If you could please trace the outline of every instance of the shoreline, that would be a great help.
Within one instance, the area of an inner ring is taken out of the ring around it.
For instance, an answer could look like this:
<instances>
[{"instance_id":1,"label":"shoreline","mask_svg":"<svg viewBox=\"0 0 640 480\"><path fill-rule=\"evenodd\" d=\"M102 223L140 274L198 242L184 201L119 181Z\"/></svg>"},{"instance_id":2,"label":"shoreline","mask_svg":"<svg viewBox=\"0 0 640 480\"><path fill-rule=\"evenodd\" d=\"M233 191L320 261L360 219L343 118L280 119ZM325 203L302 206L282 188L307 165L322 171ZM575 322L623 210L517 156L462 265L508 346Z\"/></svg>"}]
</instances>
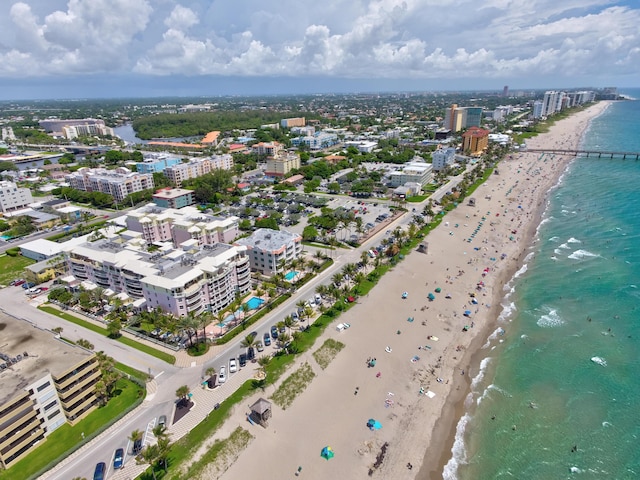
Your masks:
<instances>
[{"instance_id":1,"label":"shoreline","mask_svg":"<svg viewBox=\"0 0 640 480\"><path fill-rule=\"evenodd\" d=\"M442 479L445 467L452 458L454 445L458 431L458 424L467 412L468 408L467 402L473 393L471 389L471 382L467 382L467 390L463 393L452 392L449 405L443 409L443 413L433 432L432 437L441 440L427 448L423 462L423 467L415 478L418 480L433 480ZM496 289L493 300L496 310L488 317L493 319L484 334L486 339L501 323L500 316L503 310L502 303L509 294L505 288L515 280L516 275L525 264L529 256L526 252L533 249L537 240L538 231L551 200L551 195L562 184L562 179L569 169L578 159L574 157L563 157L562 166L557 172L550 188L538 199L537 207L522 244L521 253L517 261L508 269L504 273L502 284L502 292ZM611 105L612 101L602 101L595 105L599 110L590 115L581 126L579 120L574 116L561 120L567 122L576 123L574 132L576 139L568 148L578 148L583 141L593 119L603 114L606 109ZM479 373L481 362L485 359L490 357L491 349L481 348L485 343L481 335L477 335L472 342L473 346L463 361L469 364L474 373L473 379ZM554 141L554 125L549 132L534 137L545 145ZM436 469L425 470L428 464L438 465ZM518 155L526 156L526 151Z\"/></svg>"},{"instance_id":2,"label":"shoreline","mask_svg":"<svg viewBox=\"0 0 640 480\"><path fill-rule=\"evenodd\" d=\"M442 478L444 464L448 461L466 401L483 358L491 351L482 347L499 325L505 288L527 259L551 192L572 159L521 152L499 163L499 173L492 174L475 192L476 204L463 203L446 215L441 224L428 235L428 253L413 252L383 276L368 296L339 318L352 326L341 333L329 327L314 347L300 356L290 370L275 384L255 393L246 403L271 396L283 379L307 362L316 376L285 411L274 404L268 428L247 426L245 405L238 406L215 439L239 425L256 436L220 478L241 478L269 473L274 478L292 476L299 465L305 478L364 478L370 470L370 478ZM577 144L590 119L609 105L603 101L555 124L548 133L530 139L529 145L566 145L568 139ZM346 345L325 369L320 368L312 354L328 337ZM336 455L329 461L320 457L320 450L330 444ZM367 418L378 419L384 428L374 431L366 428ZM365 361L377 357L377 365L371 370ZM431 302L427 293L440 291ZM403 291L409 292L406 299L400 298Z\"/></svg>"}]
</instances>

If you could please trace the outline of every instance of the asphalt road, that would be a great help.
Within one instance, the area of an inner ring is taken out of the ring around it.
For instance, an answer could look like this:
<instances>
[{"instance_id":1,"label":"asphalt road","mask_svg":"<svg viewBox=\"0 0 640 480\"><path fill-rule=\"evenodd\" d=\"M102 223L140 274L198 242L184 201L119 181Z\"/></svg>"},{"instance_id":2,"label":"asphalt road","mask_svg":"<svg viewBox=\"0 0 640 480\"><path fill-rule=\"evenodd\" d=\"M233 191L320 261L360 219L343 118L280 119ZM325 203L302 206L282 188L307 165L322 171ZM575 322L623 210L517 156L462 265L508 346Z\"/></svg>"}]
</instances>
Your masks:
<instances>
[{"instance_id":1,"label":"asphalt road","mask_svg":"<svg viewBox=\"0 0 640 480\"><path fill-rule=\"evenodd\" d=\"M0 292L0 302L2 310L19 318L23 316L42 328L64 327L63 335L73 341L83 337L93 343L97 350L102 350L119 361L139 370L151 372L158 385L157 392L147 399L142 405L90 443L62 462L57 467L47 478L54 480L69 480L77 476L91 478L96 464L101 461L107 463L108 473L106 478L113 478L113 455L117 448L125 448L125 471L128 465L136 465L131 453L131 446L127 438L134 429L145 431L145 443L153 442L151 431L156 424L160 415L166 415L170 422L176 399L175 392L181 385L188 385L192 391L200 386L207 368L214 367L218 372L221 365L228 367L230 357L237 358L241 350L242 334L228 344L224 350L204 365L190 368L179 368L175 367L95 333L70 324L40 311L28 305L26 297L18 287L8 287ZM359 262L361 253L380 243L387 229L392 230L397 227L407 226L411 222L412 212L405 212L355 250L340 250L332 266L298 290L277 309L268 314L257 324L248 329L247 333L256 331L261 342L264 333L269 332L271 326L282 320L295 309L298 301L313 297L318 286L322 284L330 284L332 275L341 270L345 264ZM438 199L463 179L461 174L437 190L430 198ZM252 377L253 368L244 368L233 374L244 380ZM421 211L426 201L408 205ZM273 344L262 353L269 353L276 348ZM126 478L118 471L118 478ZM233 393L230 388L225 394Z\"/></svg>"}]
</instances>

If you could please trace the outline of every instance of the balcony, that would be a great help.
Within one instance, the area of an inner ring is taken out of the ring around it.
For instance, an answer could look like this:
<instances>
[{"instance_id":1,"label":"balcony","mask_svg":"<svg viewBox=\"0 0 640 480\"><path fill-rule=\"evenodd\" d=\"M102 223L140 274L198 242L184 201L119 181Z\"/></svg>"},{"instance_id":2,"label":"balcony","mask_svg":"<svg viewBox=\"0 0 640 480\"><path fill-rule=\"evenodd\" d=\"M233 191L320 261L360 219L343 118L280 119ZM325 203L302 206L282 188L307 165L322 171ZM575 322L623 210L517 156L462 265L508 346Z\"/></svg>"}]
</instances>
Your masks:
<instances>
[{"instance_id":1,"label":"balcony","mask_svg":"<svg viewBox=\"0 0 640 480\"><path fill-rule=\"evenodd\" d=\"M8 449L4 449L0 450L0 453L2 453L2 457L6 459L14 455L22 449L27 446L33 445L36 442L44 438L44 432L40 426L37 427L23 437L20 441L16 443L11 445Z\"/></svg>"},{"instance_id":2,"label":"balcony","mask_svg":"<svg viewBox=\"0 0 640 480\"><path fill-rule=\"evenodd\" d=\"M65 412L70 421L77 421L81 415L97 401L96 395L92 392L90 394L76 404L72 406L70 410L65 409Z\"/></svg>"},{"instance_id":3,"label":"balcony","mask_svg":"<svg viewBox=\"0 0 640 480\"><path fill-rule=\"evenodd\" d=\"M20 399L20 400L6 408L3 413L0 417L0 433L4 427L5 423L12 420L16 416L20 414L23 410L31 409L33 405L33 401L26 395Z\"/></svg>"},{"instance_id":4,"label":"balcony","mask_svg":"<svg viewBox=\"0 0 640 480\"><path fill-rule=\"evenodd\" d=\"M10 424L6 426L0 434L3 434L0 438L0 450L4 449L6 445L12 442L17 433L29 426L31 424L39 424L39 421L37 417L38 412L34 409L27 413L27 414L17 419Z\"/></svg>"},{"instance_id":5,"label":"balcony","mask_svg":"<svg viewBox=\"0 0 640 480\"><path fill-rule=\"evenodd\" d=\"M96 360L83 363L83 364L78 367L70 370L60 377L58 378L54 377L53 376L57 391L64 391L66 387L72 383L88 373L91 373L95 370L99 370L97 361Z\"/></svg>"},{"instance_id":6,"label":"balcony","mask_svg":"<svg viewBox=\"0 0 640 480\"><path fill-rule=\"evenodd\" d=\"M100 377L101 373L99 369L96 371L83 377L79 380L73 384L69 385L65 391L59 391L59 395L60 399L66 409L72 402L73 397L77 396L78 392L82 391L88 386L89 386Z\"/></svg>"}]
</instances>

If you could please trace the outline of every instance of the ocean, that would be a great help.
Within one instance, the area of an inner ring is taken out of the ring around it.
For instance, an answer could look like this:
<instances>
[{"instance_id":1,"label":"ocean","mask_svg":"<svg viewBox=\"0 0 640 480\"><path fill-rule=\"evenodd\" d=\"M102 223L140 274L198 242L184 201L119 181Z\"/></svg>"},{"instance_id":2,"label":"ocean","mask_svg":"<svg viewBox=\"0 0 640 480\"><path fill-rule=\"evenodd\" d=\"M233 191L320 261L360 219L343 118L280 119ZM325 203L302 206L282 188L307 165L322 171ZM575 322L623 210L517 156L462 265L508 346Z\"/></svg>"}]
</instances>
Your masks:
<instances>
[{"instance_id":1,"label":"ocean","mask_svg":"<svg viewBox=\"0 0 640 480\"><path fill-rule=\"evenodd\" d=\"M466 413L459 423L451 459L445 468L444 478L450 480L519 479L640 479L640 330L640 229L640 160L580 158L572 162L552 195L534 244L523 267L507 287L500 322L505 334L493 334L485 348L486 354L466 405ZM640 101L615 102L591 124L582 141L582 147L604 150L640 152ZM621 92L640 99L640 88Z\"/></svg>"}]
</instances>

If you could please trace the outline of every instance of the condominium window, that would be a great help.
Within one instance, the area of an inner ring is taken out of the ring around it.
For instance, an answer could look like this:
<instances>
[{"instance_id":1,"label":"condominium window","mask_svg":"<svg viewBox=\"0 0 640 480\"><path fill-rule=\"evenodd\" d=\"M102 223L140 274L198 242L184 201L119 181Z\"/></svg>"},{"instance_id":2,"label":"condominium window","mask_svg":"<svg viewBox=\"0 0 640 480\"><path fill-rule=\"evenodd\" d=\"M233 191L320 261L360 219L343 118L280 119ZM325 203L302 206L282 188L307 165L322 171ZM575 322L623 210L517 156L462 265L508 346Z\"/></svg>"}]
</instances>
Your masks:
<instances>
[{"instance_id":1,"label":"condominium window","mask_svg":"<svg viewBox=\"0 0 640 480\"><path fill-rule=\"evenodd\" d=\"M60 413L60 409L57 409L56 411L46 417L48 418L46 419L50 420L56 416Z\"/></svg>"},{"instance_id":2,"label":"condominium window","mask_svg":"<svg viewBox=\"0 0 640 480\"><path fill-rule=\"evenodd\" d=\"M56 404L57 406L57 400L54 400L54 401L50 403L44 407L44 410L47 411L54 407Z\"/></svg>"},{"instance_id":3,"label":"condominium window","mask_svg":"<svg viewBox=\"0 0 640 480\"><path fill-rule=\"evenodd\" d=\"M37 391L40 392L50 386L51 383L48 381L37 387Z\"/></svg>"}]
</instances>

